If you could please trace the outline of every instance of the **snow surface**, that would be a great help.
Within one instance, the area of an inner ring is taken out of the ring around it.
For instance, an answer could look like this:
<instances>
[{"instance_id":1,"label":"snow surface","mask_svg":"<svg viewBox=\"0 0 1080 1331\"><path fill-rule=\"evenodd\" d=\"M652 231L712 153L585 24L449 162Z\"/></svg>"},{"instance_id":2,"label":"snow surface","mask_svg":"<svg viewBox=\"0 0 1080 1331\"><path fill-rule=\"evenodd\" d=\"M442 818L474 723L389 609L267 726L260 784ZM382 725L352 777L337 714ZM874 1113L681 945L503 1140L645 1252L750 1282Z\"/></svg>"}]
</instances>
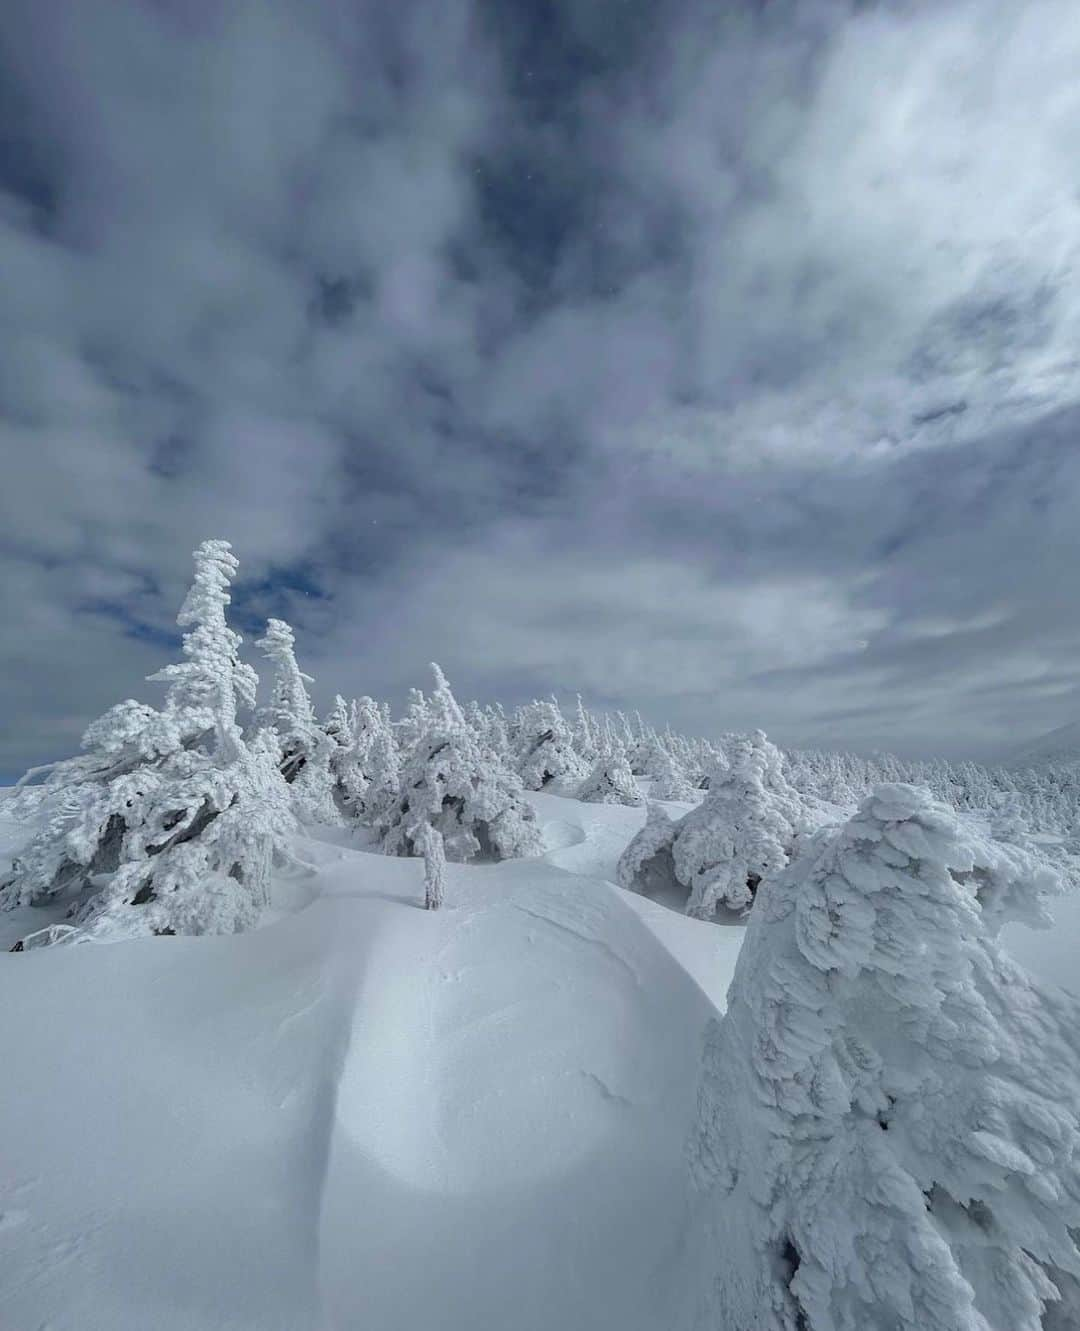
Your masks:
<instances>
[{"instance_id":1,"label":"snow surface","mask_svg":"<svg viewBox=\"0 0 1080 1331\"><path fill-rule=\"evenodd\" d=\"M605 880L645 811L535 795L531 796L550 851L544 857L489 866L447 866L446 909L423 911L423 864L353 849L344 835L301 845L317 874L279 884L278 915L266 928L240 936L155 939L0 955L0 1059L7 1093L0 1100L0 1325L7 1331L143 1331L467 1328L656 1331L675 1306L690 1199L684 1148L695 1111L703 1028L726 990L742 929L717 929L627 895Z\"/></svg>"},{"instance_id":2,"label":"snow surface","mask_svg":"<svg viewBox=\"0 0 1080 1331\"><path fill-rule=\"evenodd\" d=\"M707 1257L688 1237L701 1223L685 1156L698 1093L704 1027L723 1005L745 929L700 922L612 885L619 856L645 819L644 808L587 804L544 793L529 794L547 850L540 858L447 869L445 909L424 912L422 862L374 854L345 829L326 829L297 848L317 871L278 878L266 928L233 937L167 938L0 955L0 1057L6 1093L0 1097L0 1326L6 1331L488 1331L652 1331L676 1326L705 1291ZM1070 984L1080 919L1080 896L1059 903L1059 928L1045 935L1009 927L1005 939L1022 962L1045 979ZM0 917L9 942L56 916L31 908ZM0 859L28 832L5 819L0 797Z\"/></svg>"}]
</instances>

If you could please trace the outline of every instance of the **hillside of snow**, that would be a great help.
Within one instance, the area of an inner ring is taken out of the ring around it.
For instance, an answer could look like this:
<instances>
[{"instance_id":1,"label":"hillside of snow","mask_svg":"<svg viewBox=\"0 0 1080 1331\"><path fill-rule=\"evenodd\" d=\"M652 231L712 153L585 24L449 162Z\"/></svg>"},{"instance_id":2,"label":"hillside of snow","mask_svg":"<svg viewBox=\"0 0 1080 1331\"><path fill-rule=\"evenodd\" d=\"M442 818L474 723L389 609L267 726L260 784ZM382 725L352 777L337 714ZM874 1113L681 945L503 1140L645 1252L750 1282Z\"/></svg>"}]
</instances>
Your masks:
<instances>
[{"instance_id":1,"label":"hillside of snow","mask_svg":"<svg viewBox=\"0 0 1080 1331\"><path fill-rule=\"evenodd\" d=\"M1005 756L1005 762L1012 767L1038 766L1050 763L1080 763L1080 720L1065 725L1011 749Z\"/></svg>"},{"instance_id":2,"label":"hillside of snow","mask_svg":"<svg viewBox=\"0 0 1080 1331\"><path fill-rule=\"evenodd\" d=\"M724 998L743 930L702 924L620 891L603 877L643 813L535 795L549 853L532 860L450 869L444 911L423 912L421 863L309 840L302 848L318 872L280 884L285 911L269 926L241 936L157 939L0 955L3 1179L0 1201L0 1325L13 1331L183 1331L342 1328L655 1328L664 1324L683 1280L681 1239L689 1208L683 1151L695 1107L703 1026Z\"/></svg>"}]
</instances>

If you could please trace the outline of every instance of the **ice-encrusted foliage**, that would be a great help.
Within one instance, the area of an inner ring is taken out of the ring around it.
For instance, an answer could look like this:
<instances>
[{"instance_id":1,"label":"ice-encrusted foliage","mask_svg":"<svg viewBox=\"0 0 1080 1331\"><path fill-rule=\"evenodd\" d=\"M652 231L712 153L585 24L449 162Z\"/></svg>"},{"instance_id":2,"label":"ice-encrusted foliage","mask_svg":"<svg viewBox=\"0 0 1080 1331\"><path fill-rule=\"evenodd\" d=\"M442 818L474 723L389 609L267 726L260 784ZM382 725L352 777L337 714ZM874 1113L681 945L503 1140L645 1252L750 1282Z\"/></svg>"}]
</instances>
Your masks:
<instances>
[{"instance_id":1,"label":"ice-encrusted foliage","mask_svg":"<svg viewBox=\"0 0 1080 1331\"><path fill-rule=\"evenodd\" d=\"M709 920L719 906L737 910L749 907L758 881L786 865L801 817L800 799L783 777L781 752L759 731L732 744L729 767L715 772L703 803L686 814L678 825L672 848L676 877L688 890L687 914Z\"/></svg>"},{"instance_id":2,"label":"ice-encrusted foliage","mask_svg":"<svg viewBox=\"0 0 1080 1331\"><path fill-rule=\"evenodd\" d=\"M279 767L290 791L297 814L304 820L333 824L340 821L340 813L333 796L335 781L332 768L339 746L336 739L319 724L306 686L314 680L301 671L296 660L294 632L286 622L272 618L267 621L266 634L257 644L274 668L270 704L260 712L260 720L278 739Z\"/></svg>"},{"instance_id":3,"label":"ice-encrusted foliage","mask_svg":"<svg viewBox=\"0 0 1080 1331\"><path fill-rule=\"evenodd\" d=\"M517 739L517 771L526 789L539 791L554 781L580 782L586 770L574 747L573 733L557 705L550 701L535 701L521 709L515 720L515 732Z\"/></svg>"},{"instance_id":4,"label":"ice-encrusted foliage","mask_svg":"<svg viewBox=\"0 0 1080 1331\"><path fill-rule=\"evenodd\" d=\"M584 802L638 806L642 804L643 800L628 762L622 749L616 749L602 754L595 762L590 772L576 792L576 798Z\"/></svg>"},{"instance_id":5,"label":"ice-encrusted foliage","mask_svg":"<svg viewBox=\"0 0 1080 1331\"><path fill-rule=\"evenodd\" d=\"M412 855L423 853L417 838L417 824L424 821L441 834L447 859L461 863L480 857L499 860L538 853L542 846L533 810L524 799L520 778L489 751L482 749L473 731L466 725L444 678L436 687L448 696L429 708L428 728L420 735L402 766L399 792L382 819L384 848L389 854Z\"/></svg>"},{"instance_id":6,"label":"ice-encrusted foliage","mask_svg":"<svg viewBox=\"0 0 1080 1331\"><path fill-rule=\"evenodd\" d=\"M277 769L275 747L263 736L246 743L237 721L237 706L253 704L257 676L237 658L241 639L225 623L229 582L237 567L226 542L208 541L195 552L195 580L179 614L185 660L150 677L170 685L162 711L129 700L111 709L85 731L83 754L55 765L43 785L25 793L42 823L0 890L0 906L35 905L69 899L77 937L164 933L230 932L250 926L265 902L274 854L286 857L285 840L294 826L286 786Z\"/></svg>"},{"instance_id":7,"label":"ice-encrusted foliage","mask_svg":"<svg viewBox=\"0 0 1080 1331\"><path fill-rule=\"evenodd\" d=\"M866 799L850 822L818 834L804 856L762 886L729 992L727 1014L711 1033L690 1156L697 1182L708 1194L709 1242L717 1278L707 1324L739 1331L1042 1331L1044 1308L1056 1298L1053 1273L1072 1294L1080 1268L1080 1007L1061 991L1043 992L998 947L973 887L987 844L925 790L885 784Z\"/></svg>"}]
</instances>

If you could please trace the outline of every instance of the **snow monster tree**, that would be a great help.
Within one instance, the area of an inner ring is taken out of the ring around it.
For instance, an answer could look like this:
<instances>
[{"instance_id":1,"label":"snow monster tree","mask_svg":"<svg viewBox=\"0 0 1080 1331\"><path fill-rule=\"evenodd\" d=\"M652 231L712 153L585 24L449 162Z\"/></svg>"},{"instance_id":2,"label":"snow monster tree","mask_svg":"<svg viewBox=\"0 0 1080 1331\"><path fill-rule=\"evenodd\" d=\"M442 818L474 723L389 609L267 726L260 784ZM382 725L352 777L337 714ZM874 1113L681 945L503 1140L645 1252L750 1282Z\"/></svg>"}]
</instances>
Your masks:
<instances>
[{"instance_id":1,"label":"snow monster tree","mask_svg":"<svg viewBox=\"0 0 1080 1331\"><path fill-rule=\"evenodd\" d=\"M847 823L822 833L787 870L763 883L729 992L727 1015L712 1028L691 1155L707 1221L706 1260L716 1276L707 1324L736 1331L1027 1331L1078 1325L1080 1264L1080 1004L1061 991L1044 993L996 944L993 930L1008 916L1039 917L1056 882L1046 866L1007 859L925 791L907 785L879 786Z\"/></svg>"}]
</instances>

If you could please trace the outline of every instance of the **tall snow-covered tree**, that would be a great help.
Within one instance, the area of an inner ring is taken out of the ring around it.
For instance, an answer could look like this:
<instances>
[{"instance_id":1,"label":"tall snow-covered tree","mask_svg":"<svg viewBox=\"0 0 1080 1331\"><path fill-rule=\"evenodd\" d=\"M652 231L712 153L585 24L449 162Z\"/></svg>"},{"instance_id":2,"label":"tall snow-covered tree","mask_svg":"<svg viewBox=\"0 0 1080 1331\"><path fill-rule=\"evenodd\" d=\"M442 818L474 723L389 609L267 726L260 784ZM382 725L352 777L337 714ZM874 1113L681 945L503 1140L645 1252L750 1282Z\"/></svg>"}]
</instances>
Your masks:
<instances>
[{"instance_id":1,"label":"tall snow-covered tree","mask_svg":"<svg viewBox=\"0 0 1080 1331\"><path fill-rule=\"evenodd\" d=\"M582 762L591 765L598 755L594 728L588 712L584 706L581 695L579 693L576 697L576 705L572 733L573 744Z\"/></svg>"},{"instance_id":2,"label":"tall snow-covered tree","mask_svg":"<svg viewBox=\"0 0 1080 1331\"><path fill-rule=\"evenodd\" d=\"M86 729L82 754L54 765L42 785L25 793L42 820L41 827L0 887L0 907L71 901L69 913L78 938L180 933L229 932L250 926L267 900L272 859L288 859L287 835L294 827L286 786L276 766L276 751L262 733L247 743L237 721L237 707L253 705L257 680L253 670L239 661L240 638L225 622L230 583L238 567L227 543L208 540L195 553L195 579L179 613L185 659L149 677L169 685L162 710L130 700L118 704Z\"/></svg>"},{"instance_id":3,"label":"tall snow-covered tree","mask_svg":"<svg viewBox=\"0 0 1080 1331\"><path fill-rule=\"evenodd\" d=\"M1043 1331L1059 1293L1074 1299L1080 1268L1080 1006L1062 992L1044 993L999 949L976 888L999 854L925 791L893 784L877 788L848 823L818 835L806 854L762 885L728 996L728 1012L711 1034L691 1154L697 1185L704 1191L715 1280L708 1324L739 1331ZM1077 1325L1074 1301L1059 1326ZM1050 885L1028 884L1037 897Z\"/></svg>"},{"instance_id":4,"label":"tall snow-covered tree","mask_svg":"<svg viewBox=\"0 0 1080 1331\"><path fill-rule=\"evenodd\" d=\"M334 779L331 767L339 745L319 724L306 686L313 678L300 670L295 655L295 638L292 628L282 620L270 618L263 638L257 644L274 668L270 702L261 715L262 721L278 736L280 750L279 765L283 776L290 785L298 816L331 825L340 821L339 811L333 800Z\"/></svg>"},{"instance_id":5,"label":"tall snow-covered tree","mask_svg":"<svg viewBox=\"0 0 1080 1331\"><path fill-rule=\"evenodd\" d=\"M532 809L524 799L520 778L489 751L482 749L476 737L464 721L446 681L437 679L437 691L445 696L427 709L427 727L416 739L402 766L399 792L381 818L385 849L389 854L412 855L420 853L416 829L419 822L428 822L442 837L447 858L460 863L480 857L498 860L538 853L542 845Z\"/></svg>"}]
</instances>

